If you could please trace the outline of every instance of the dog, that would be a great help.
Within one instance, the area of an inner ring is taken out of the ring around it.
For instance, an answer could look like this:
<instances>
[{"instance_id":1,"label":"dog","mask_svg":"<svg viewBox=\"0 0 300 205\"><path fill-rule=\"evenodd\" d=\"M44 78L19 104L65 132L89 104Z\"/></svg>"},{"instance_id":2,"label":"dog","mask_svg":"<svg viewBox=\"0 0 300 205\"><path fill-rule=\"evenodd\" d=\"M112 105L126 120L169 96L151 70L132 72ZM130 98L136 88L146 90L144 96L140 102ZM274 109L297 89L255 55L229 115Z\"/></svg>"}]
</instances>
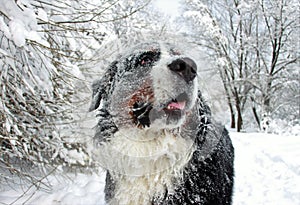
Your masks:
<instances>
[{"instance_id":1,"label":"dog","mask_svg":"<svg viewBox=\"0 0 300 205\"><path fill-rule=\"evenodd\" d=\"M105 199L108 204L136 204L140 205L157 204L186 204L219 205L231 204L234 180L234 149L226 129L212 120L210 109L204 100L198 87L197 63L174 45L163 42L145 42L137 45L119 56L107 69L100 80L96 80L92 86L93 93L90 111L97 110L98 122L94 138L95 146L94 154L102 167L107 170L105 190Z\"/></svg>"}]
</instances>

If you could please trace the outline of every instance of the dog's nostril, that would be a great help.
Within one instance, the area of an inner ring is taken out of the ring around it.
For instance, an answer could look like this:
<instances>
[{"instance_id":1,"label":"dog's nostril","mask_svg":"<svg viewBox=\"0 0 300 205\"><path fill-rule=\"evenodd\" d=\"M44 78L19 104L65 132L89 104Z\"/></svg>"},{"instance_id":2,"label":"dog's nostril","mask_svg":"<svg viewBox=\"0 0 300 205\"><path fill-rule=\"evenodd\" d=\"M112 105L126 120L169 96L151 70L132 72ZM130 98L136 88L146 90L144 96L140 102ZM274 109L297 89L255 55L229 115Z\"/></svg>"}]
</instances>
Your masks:
<instances>
[{"instance_id":1,"label":"dog's nostril","mask_svg":"<svg viewBox=\"0 0 300 205\"><path fill-rule=\"evenodd\" d=\"M174 60L171 64L168 65L169 69L178 74L187 82L194 80L197 74L197 66L195 62L192 59L188 58L182 58Z\"/></svg>"}]
</instances>

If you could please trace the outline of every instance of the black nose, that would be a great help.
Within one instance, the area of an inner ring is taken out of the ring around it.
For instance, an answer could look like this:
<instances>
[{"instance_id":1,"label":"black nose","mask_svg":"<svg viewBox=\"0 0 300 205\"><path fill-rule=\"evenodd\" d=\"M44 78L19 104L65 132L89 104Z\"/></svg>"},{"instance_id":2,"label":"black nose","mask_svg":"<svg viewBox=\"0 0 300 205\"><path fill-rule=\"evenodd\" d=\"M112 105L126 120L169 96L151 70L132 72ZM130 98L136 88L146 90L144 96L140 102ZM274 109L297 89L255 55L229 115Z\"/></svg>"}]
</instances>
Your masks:
<instances>
[{"instance_id":1,"label":"black nose","mask_svg":"<svg viewBox=\"0 0 300 205\"><path fill-rule=\"evenodd\" d=\"M188 58L182 58L174 60L171 64L168 65L169 69L178 74L184 79L187 83L191 81L196 78L197 72L197 66L195 62L192 59Z\"/></svg>"}]
</instances>

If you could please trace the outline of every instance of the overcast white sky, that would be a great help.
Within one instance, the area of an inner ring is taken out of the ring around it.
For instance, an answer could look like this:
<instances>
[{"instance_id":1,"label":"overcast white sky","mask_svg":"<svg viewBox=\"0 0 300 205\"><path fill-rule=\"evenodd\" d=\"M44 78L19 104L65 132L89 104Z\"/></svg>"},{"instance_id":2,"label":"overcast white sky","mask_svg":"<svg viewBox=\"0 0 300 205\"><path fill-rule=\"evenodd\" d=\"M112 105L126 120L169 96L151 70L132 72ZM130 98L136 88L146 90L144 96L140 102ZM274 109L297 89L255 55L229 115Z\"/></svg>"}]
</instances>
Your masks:
<instances>
[{"instance_id":1,"label":"overcast white sky","mask_svg":"<svg viewBox=\"0 0 300 205\"><path fill-rule=\"evenodd\" d=\"M171 16L174 16L178 15L179 1L180 0L155 0L154 3L154 4L159 8L165 13Z\"/></svg>"}]
</instances>

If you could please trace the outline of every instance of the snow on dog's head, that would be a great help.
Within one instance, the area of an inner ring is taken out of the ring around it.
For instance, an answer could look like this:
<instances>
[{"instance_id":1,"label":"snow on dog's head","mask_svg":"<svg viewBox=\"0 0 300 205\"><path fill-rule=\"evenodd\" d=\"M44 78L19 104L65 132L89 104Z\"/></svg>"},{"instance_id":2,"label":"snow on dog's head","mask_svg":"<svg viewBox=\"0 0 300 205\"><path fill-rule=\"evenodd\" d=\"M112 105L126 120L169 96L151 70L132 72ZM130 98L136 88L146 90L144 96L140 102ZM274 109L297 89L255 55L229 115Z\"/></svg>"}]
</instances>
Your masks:
<instances>
[{"instance_id":1,"label":"snow on dog's head","mask_svg":"<svg viewBox=\"0 0 300 205\"><path fill-rule=\"evenodd\" d=\"M101 165L110 170L123 174L142 175L159 172L171 167L174 172L178 172L189 159L193 149L195 133L191 134L190 130L195 130L199 122L198 111L195 107L198 92L197 75L197 66L193 59L185 55L182 51L167 43L160 43L153 42L140 44L119 56L117 60L112 63L102 78L93 84L93 98L90 110L98 109L99 122L96 128L95 140L101 147L96 151L99 156Z\"/></svg>"},{"instance_id":2,"label":"snow on dog's head","mask_svg":"<svg viewBox=\"0 0 300 205\"><path fill-rule=\"evenodd\" d=\"M113 117L117 127L135 127L141 129L152 129L175 128L181 126L184 122L186 116L194 105L197 94L197 65L193 60L169 44L157 43L145 43L134 47L130 53L125 53L111 66L110 75L114 75L106 83L110 88L100 95L94 94L94 100L91 109L95 109L97 104L95 102L104 97L107 104L107 110ZM101 83L97 82L94 87L97 93L101 88Z\"/></svg>"}]
</instances>

